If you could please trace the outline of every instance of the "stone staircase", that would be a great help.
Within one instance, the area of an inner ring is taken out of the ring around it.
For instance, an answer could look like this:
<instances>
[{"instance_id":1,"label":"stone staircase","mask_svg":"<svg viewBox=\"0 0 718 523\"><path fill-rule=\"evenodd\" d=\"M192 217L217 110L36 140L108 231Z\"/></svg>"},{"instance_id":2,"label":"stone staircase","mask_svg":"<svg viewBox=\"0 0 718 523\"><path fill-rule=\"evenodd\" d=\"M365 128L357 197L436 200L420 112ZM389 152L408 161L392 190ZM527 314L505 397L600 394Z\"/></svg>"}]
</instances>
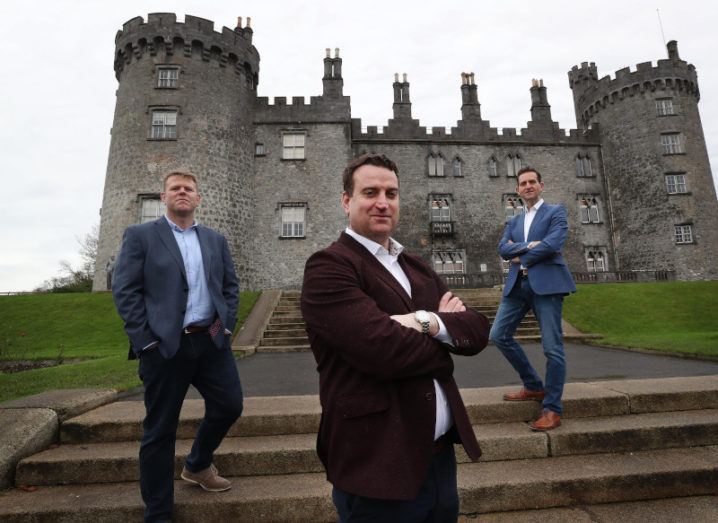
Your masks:
<instances>
[{"instance_id":1,"label":"stone staircase","mask_svg":"<svg viewBox=\"0 0 718 523\"><path fill-rule=\"evenodd\" d=\"M484 454L480 463L470 463L459 446L457 452L461 511L466 522L480 514L492 521L513 521L516 514L505 511L527 510L524 521L532 520L535 509L547 521L611 521L590 516L608 510L606 503L641 501L630 505L640 516L650 503L667 503L666 498L675 499L676 506L686 506L682 496L697 496L703 511L718 517L718 375L693 378L670 378L655 380L630 380L567 384L564 397L565 411L563 426L548 433L532 433L525 423L536 415L538 406L535 402L507 403L500 398L510 387L463 389L462 394ZM336 521L330 490L314 448L320 410L317 396L247 397L244 413L216 453L215 463L222 474L232 478L233 488L225 493L209 493L179 480L175 490L176 521L194 522L243 521ZM137 457L143 412L141 401L111 403L62 422L59 445L21 460L16 469L15 485L35 485L37 489L14 489L0 493L0 522L121 522L141 520L142 505L139 493ZM202 400L187 400L182 411L178 434L176 470L177 477L203 413Z\"/></svg>"},{"instance_id":2,"label":"stone staircase","mask_svg":"<svg viewBox=\"0 0 718 523\"><path fill-rule=\"evenodd\" d=\"M294 352L311 350L305 329L305 324L300 312L300 291L282 291L278 302L261 337L259 344L256 348L256 352ZM454 291L469 306L484 314L493 322L501 297L501 292L497 289L462 289ZM517 332L517 340L540 342L540 331L536 319L530 314L524 319Z\"/></svg>"}]
</instances>

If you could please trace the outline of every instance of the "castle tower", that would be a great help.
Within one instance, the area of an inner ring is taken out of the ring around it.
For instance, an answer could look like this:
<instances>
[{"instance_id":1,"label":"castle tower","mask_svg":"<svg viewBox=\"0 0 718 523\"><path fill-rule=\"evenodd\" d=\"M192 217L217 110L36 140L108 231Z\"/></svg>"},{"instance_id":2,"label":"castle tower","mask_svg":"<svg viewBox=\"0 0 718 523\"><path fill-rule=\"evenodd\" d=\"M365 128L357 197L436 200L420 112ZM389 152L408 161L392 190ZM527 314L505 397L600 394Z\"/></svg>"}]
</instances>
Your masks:
<instances>
[{"instance_id":1,"label":"castle tower","mask_svg":"<svg viewBox=\"0 0 718 523\"><path fill-rule=\"evenodd\" d=\"M251 232L251 178L254 149L252 118L259 70L259 55L253 44L249 17L244 28L240 17L236 29L224 28L218 33L211 21L188 15L181 24L172 13L148 14L147 23L139 16L126 22L115 38L115 74L119 82L102 206L95 290L104 290L106 286L105 266L118 251L124 229L129 225L153 219L165 213L159 200L163 175L172 170L188 170L198 177L202 203L198 211L198 221L224 233L230 243L240 280L247 281L249 268L248 255L240 248Z\"/></svg>"},{"instance_id":2,"label":"castle tower","mask_svg":"<svg viewBox=\"0 0 718 523\"><path fill-rule=\"evenodd\" d=\"M599 80L595 64L585 62L569 71L569 83L573 93L578 129L597 128L600 136L608 202L612 217L617 270L674 270L679 279L718 279L718 206L698 106L700 96L695 68L679 58L676 41L668 43L668 59L658 60L656 67L649 62L638 64L635 71L625 68L617 71L614 79L607 76Z\"/></svg>"}]
</instances>

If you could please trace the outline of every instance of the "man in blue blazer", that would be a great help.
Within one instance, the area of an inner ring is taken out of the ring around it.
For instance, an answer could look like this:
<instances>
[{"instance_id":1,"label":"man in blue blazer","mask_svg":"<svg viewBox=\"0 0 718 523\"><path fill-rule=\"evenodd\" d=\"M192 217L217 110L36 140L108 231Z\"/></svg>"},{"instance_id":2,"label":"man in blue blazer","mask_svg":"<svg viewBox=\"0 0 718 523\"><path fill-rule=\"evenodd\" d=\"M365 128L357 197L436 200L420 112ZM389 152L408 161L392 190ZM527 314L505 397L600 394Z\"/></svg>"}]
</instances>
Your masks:
<instances>
[{"instance_id":1,"label":"man in blue blazer","mask_svg":"<svg viewBox=\"0 0 718 523\"><path fill-rule=\"evenodd\" d=\"M155 221L129 227L125 232L116 265L112 290L115 304L130 341L130 359L139 358L139 375L144 385L146 414L140 450L140 487L145 506L145 521L170 521L172 516L176 433L181 406L190 384L195 386L204 398L206 411L181 475L182 479L211 491L228 490L232 483L219 476L212 462L214 452L232 425L242 413L243 400L240 380L230 346L231 332L236 322L239 287L226 239L222 235L195 222L195 211L201 200L195 175L184 172L171 172L165 178L161 199L166 205L166 215Z\"/></svg>"},{"instance_id":2,"label":"man in blue blazer","mask_svg":"<svg viewBox=\"0 0 718 523\"><path fill-rule=\"evenodd\" d=\"M546 431L559 426L562 409L561 398L565 381L566 370L561 325L563 296L576 291L574 282L560 251L566 239L568 230L566 211L561 205L546 204L541 196L544 186L539 171L526 166L517 173L517 192L525 204L525 212L508 220L498 247L500 257L511 262L503 292L503 296L489 337L518 373L524 386L520 391L505 394L504 399L510 401L542 401L542 415L529 426L535 431ZM545 385L529 361L523 349L513 336L528 310L533 310L540 327L543 350L547 360Z\"/></svg>"}]
</instances>

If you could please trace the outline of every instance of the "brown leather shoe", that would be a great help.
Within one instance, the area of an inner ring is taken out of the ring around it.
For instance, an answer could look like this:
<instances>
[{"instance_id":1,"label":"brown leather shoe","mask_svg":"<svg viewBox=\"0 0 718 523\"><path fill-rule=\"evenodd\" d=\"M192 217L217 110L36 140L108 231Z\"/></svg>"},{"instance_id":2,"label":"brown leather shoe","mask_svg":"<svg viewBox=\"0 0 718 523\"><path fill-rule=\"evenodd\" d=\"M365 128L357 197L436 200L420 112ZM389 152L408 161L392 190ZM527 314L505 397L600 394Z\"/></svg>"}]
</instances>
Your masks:
<instances>
[{"instance_id":1,"label":"brown leather shoe","mask_svg":"<svg viewBox=\"0 0 718 523\"><path fill-rule=\"evenodd\" d=\"M540 401L544 398L545 394L544 390L538 391L531 391L524 388L516 392L511 392L504 394L503 399L507 401Z\"/></svg>"},{"instance_id":2,"label":"brown leather shoe","mask_svg":"<svg viewBox=\"0 0 718 523\"><path fill-rule=\"evenodd\" d=\"M544 410L541 416L535 421L530 424L531 431L546 431L551 430L560 426L561 424L561 416L553 411L548 410Z\"/></svg>"},{"instance_id":3,"label":"brown leather shoe","mask_svg":"<svg viewBox=\"0 0 718 523\"><path fill-rule=\"evenodd\" d=\"M197 484L205 490L215 492L224 491L231 488L231 482L228 480L219 476L216 467L212 464L207 469L194 473L184 467L181 474L182 479L190 483Z\"/></svg>"}]
</instances>

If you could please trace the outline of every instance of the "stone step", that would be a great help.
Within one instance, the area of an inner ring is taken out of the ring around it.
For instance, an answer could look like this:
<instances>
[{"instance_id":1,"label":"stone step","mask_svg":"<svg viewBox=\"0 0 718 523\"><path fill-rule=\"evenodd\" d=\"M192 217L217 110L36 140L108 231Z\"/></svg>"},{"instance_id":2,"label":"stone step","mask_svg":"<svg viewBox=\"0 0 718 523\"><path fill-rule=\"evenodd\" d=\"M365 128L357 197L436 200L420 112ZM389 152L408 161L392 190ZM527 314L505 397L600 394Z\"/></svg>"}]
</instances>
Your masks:
<instances>
[{"instance_id":1,"label":"stone step","mask_svg":"<svg viewBox=\"0 0 718 523\"><path fill-rule=\"evenodd\" d=\"M256 347L255 352L260 353L277 353L300 352L311 352L311 348L309 344L301 344L301 340L297 340L297 344L289 345L280 345L274 346L260 345Z\"/></svg>"},{"instance_id":2,"label":"stone step","mask_svg":"<svg viewBox=\"0 0 718 523\"><path fill-rule=\"evenodd\" d=\"M305 325L304 319L300 316L272 316L269 321L269 325L271 326L283 324L295 324L300 325L298 324Z\"/></svg>"},{"instance_id":3,"label":"stone step","mask_svg":"<svg viewBox=\"0 0 718 523\"><path fill-rule=\"evenodd\" d=\"M474 514L578 505L687 496L714 495L718 487L718 446L635 452L462 464L457 467L461 514ZM322 473L242 477L232 478L233 489L220 494L209 493L179 480L175 485L175 520L180 521L205 522L226 521L336 521L336 516L331 501L331 487ZM137 482L51 486L29 492L17 489L0 493L0 517L2 521L21 522L90 521L94 523L141 520L142 505Z\"/></svg>"},{"instance_id":4,"label":"stone step","mask_svg":"<svg viewBox=\"0 0 718 523\"><path fill-rule=\"evenodd\" d=\"M309 341L305 331L303 335L293 336L271 337L264 337L260 342L260 347L294 346L308 344Z\"/></svg>"},{"instance_id":5,"label":"stone step","mask_svg":"<svg viewBox=\"0 0 718 523\"><path fill-rule=\"evenodd\" d=\"M630 414L706 409L718 409L718 376L703 376L688 378L669 378L649 380L624 380L566 384L563 398L565 419L616 416ZM251 397L245 398L243 416L230 430L229 437L313 433L318 429L320 410L318 395L299 396ZM115 442L140 439L144 407L142 402L128 401L109 404L68 420L60 427L60 442L67 443ZM460 389L472 424L504 422L529 421L536 416L540 408L538 402L507 402L502 399L504 393L516 390L517 386ZM179 439L193 439L204 412L203 400L185 400L181 413L178 434Z\"/></svg>"},{"instance_id":6,"label":"stone step","mask_svg":"<svg viewBox=\"0 0 718 523\"><path fill-rule=\"evenodd\" d=\"M480 519L478 514L461 515L457 523L529 523L538 522L565 523L599 523L630 522L641 523L649 521L655 523L698 522L718 522L718 495L712 496L694 496L595 504L584 504L562 507L481 514Z\"/></svg>"},{"instance_id":7,"label":"stone step","mask_svg":"<svg viewBox=\"0 0 718 523\"><path fill-rule=\"evenodd\" d=\"M267 326L266 332L272 331L291 330L296 330L298 329L305 330L307 325L303 322L289 323L272 323L270 322Z\"/></svg>"},{"instance_id":8,"label":"stone step","mask_svg":"<svg viewBox=\"0 0 718 523\"><path fill-rule=\"evenodd\" d=\"M484 452L482 461L544 458L553 456L636 451L680 447L718 445L718 409L642 414L607 417L566 419L559 428L547 433L531 432L523 422L475 425L474 430ZM17 468L16 485L42 485L128 481L138 481L138 441L129 442L62 445L34 455L21 461ZM272 475L323 471L322 467L316 455L314 434L295 434L290 435L226 438L215 455L215 463L227 476ZM178 440L176 450L177 455L175 477L178 478L185 458L191 449L192 440ZM461 463L470 461L461 447L457 446L457 461Z\"/></svg>"},{"instance_id":9,"label":"stone step","mask_svg":"<svg viewBox=\"0 0 718 523\"><path fill-rule=\"evenodd\" d=\"M273 318L280 317L286 317L288 316L301 318L301 313L298 308L294 309L294 308L287 310L283 310L275 308L275 309L272 315Z\"/></svg>"},{"instance_id":10,"label":"stone step","mask_svg":"<svg viewBox=\"0 0 718 523\"><path fill-rule=\"evenodd\" d=\"M305 328L298 328L295 326L292 328L287 328L275 329L274 327L266 329L263 335L263 339L272 338L297 337L307 338L307 334Z\"/></svg>"}]
</instances>

